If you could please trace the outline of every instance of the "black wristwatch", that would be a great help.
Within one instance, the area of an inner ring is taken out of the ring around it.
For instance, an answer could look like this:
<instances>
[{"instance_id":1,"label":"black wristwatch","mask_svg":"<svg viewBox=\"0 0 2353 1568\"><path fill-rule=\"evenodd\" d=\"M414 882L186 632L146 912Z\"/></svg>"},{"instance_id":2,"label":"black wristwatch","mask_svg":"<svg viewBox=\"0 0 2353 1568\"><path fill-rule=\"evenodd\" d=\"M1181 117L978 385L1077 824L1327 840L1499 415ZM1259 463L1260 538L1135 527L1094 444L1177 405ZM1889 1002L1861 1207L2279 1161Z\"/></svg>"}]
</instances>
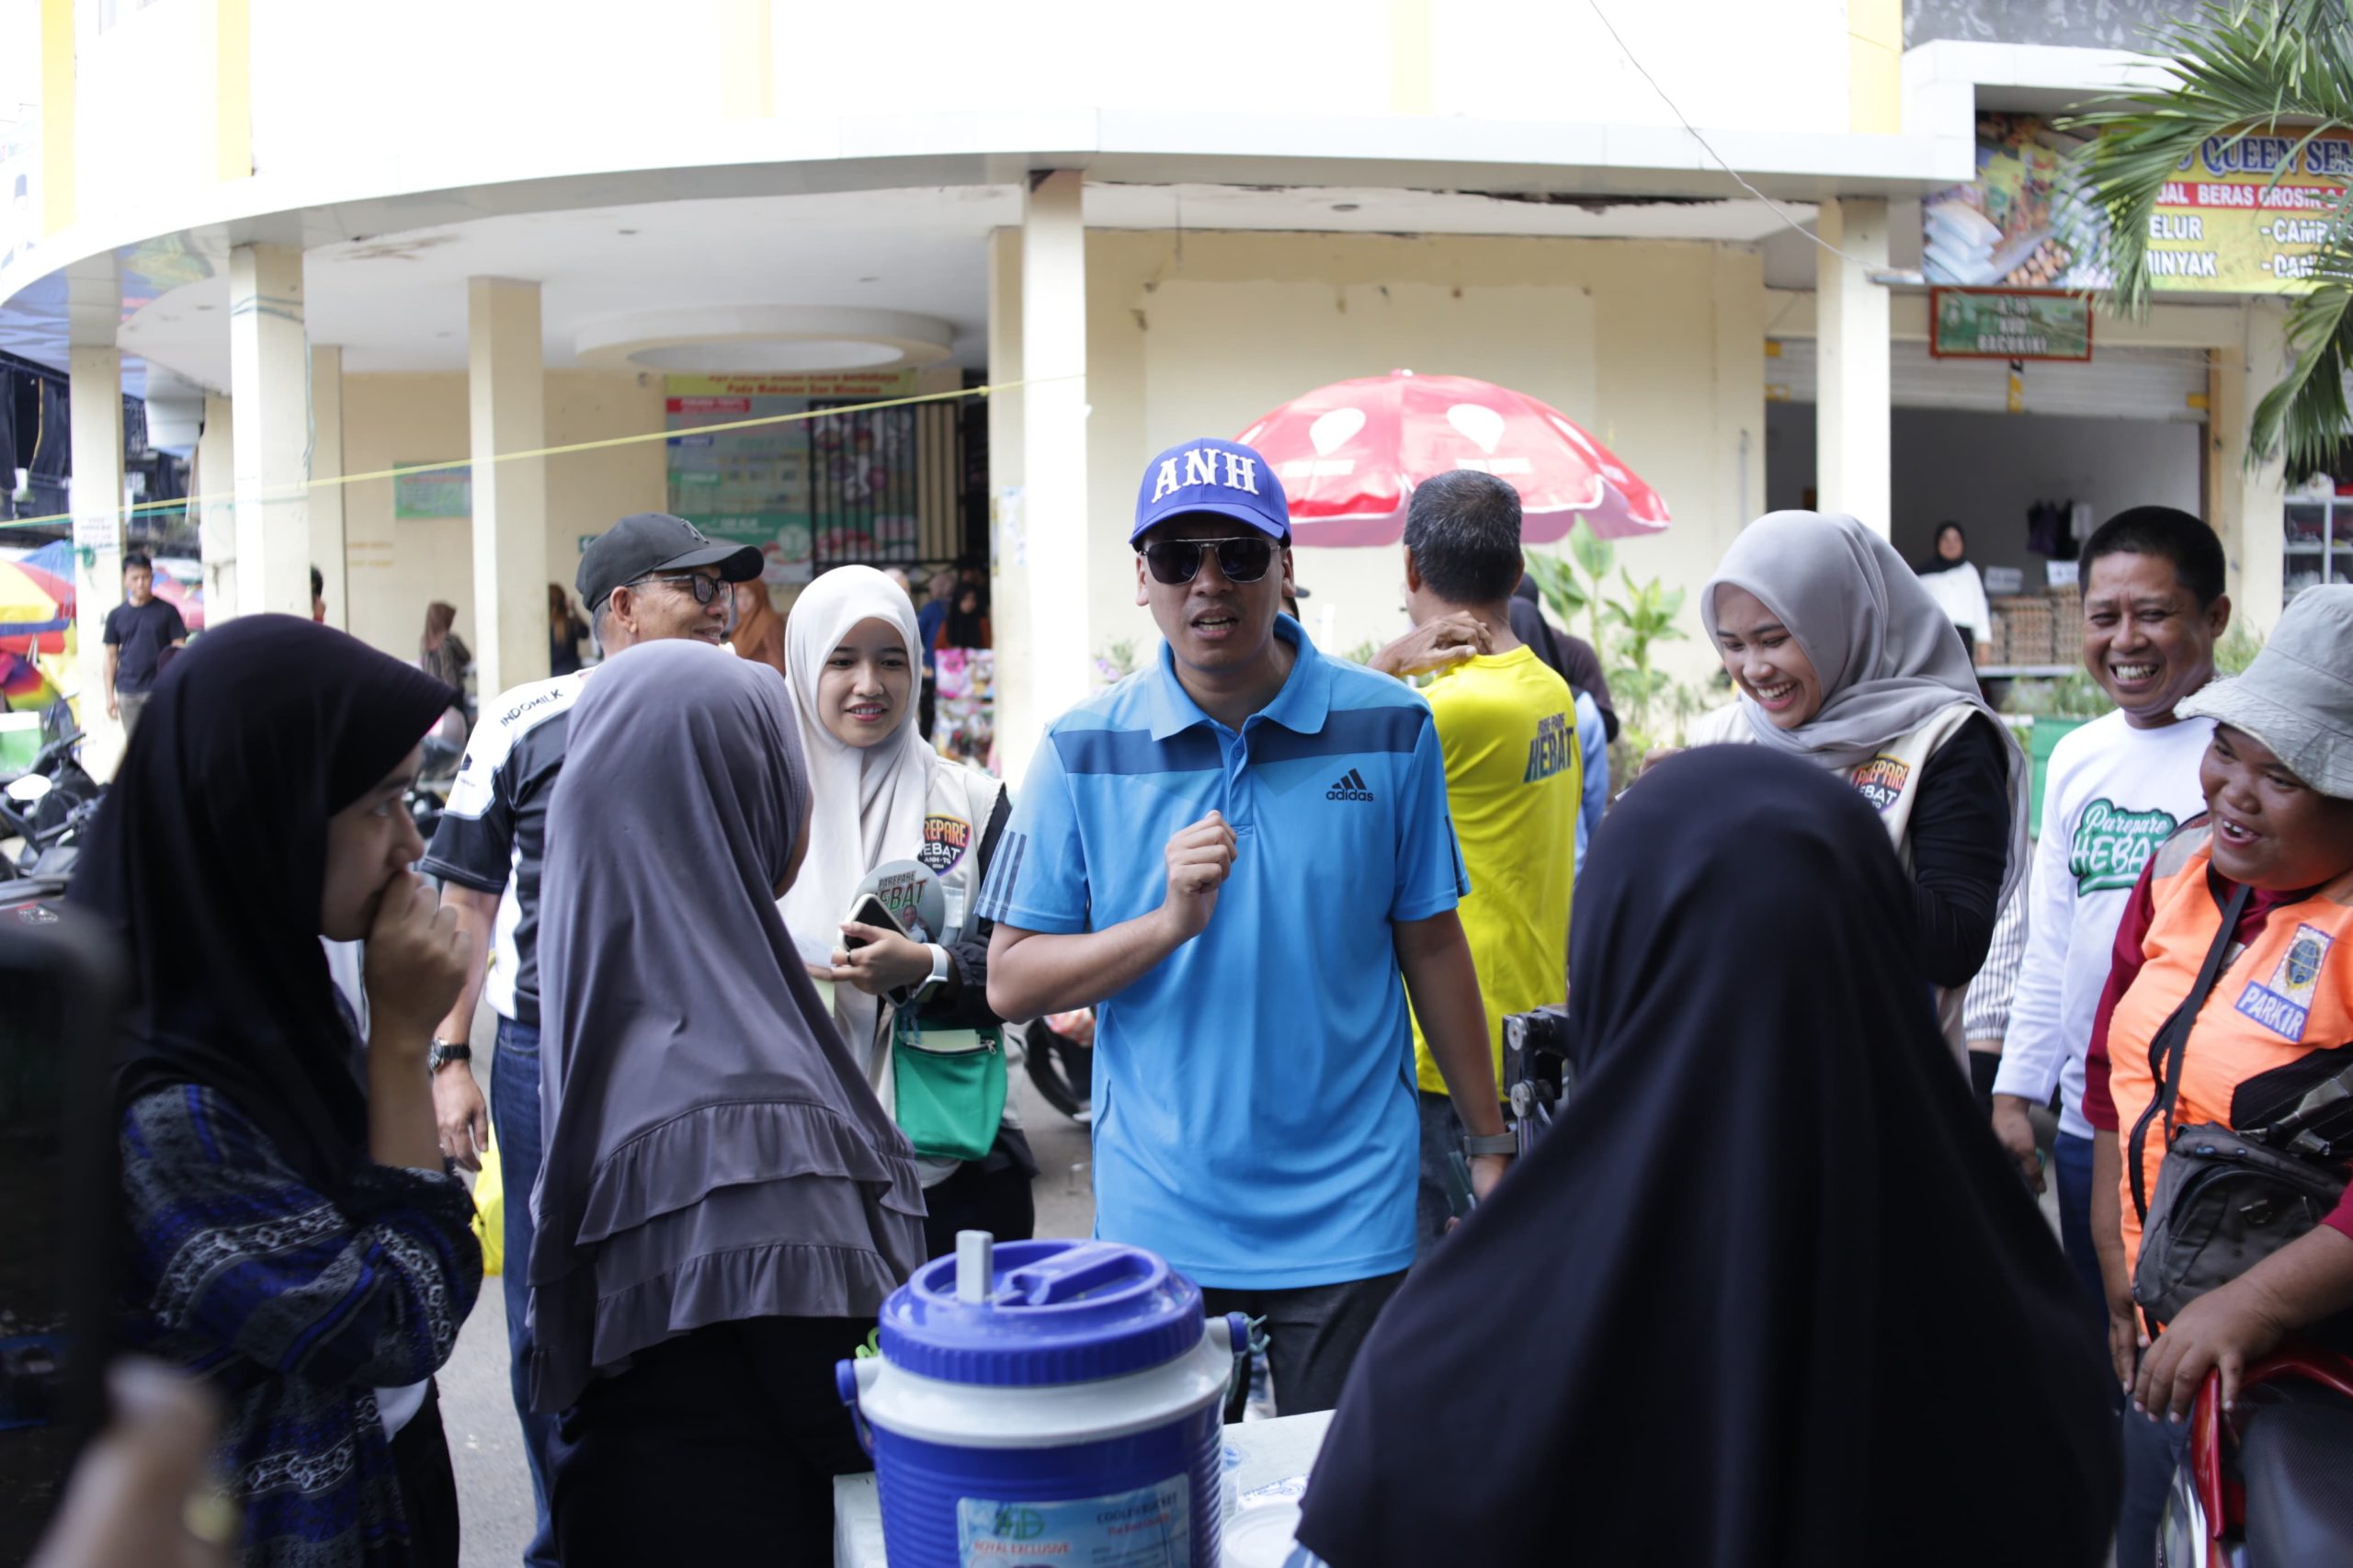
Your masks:
<instances>
[{"instance_id":1,"label":"black wristwatch","mask_svg":"<svg viewBox=\"0 0 2353 1568\"><path fill-rule=\"evenodd\" d=\"M471 1058L471 1046L466 1043L446 1041L437 1038L432 1041L427 1057L429 1074L438 1074L444 1067L453 1062L468 1062Z\"/></svg>"}]
</instances>

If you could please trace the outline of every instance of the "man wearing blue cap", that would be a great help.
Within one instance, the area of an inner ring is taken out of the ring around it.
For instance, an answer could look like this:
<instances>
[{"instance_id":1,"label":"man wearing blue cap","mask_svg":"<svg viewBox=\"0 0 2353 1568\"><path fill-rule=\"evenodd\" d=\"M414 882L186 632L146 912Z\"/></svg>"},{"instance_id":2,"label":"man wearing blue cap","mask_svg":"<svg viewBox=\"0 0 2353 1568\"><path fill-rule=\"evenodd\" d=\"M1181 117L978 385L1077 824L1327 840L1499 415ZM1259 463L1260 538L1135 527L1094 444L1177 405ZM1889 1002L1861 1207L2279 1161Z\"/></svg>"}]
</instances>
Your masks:
<instances>
[{"instance_id":1,"label":"man wearing blue cap","mask_svg":"<svg viewBox=\"0 0 2353 1568\"><path fill-rule=\"evenodd\" d=\"M1370 1326L1414 1259L1417 1121L1407 994L1466 1123L1474 1191L1488 1192L1509 1163L1475 972L1455 907L1468 888L1448 811L1443 755L1427 704L1399 682L1319 654L1295 620L1278 612L1291 574L1287 497L1261 455L1233 442L1203 438L1169 449L1145 468L1134 521L1138 594L1165 639L1157 663L1055 720L1040 745L981 901L995 926L988 986L991 1007L1008 1019L1096 1006L1095 1176L1098 1235L1157 1251L1206 1289L1210 1309L1265 1318L1278 1406L1286 1415L1332 1408Z\"/></svg>"}]
</instances>

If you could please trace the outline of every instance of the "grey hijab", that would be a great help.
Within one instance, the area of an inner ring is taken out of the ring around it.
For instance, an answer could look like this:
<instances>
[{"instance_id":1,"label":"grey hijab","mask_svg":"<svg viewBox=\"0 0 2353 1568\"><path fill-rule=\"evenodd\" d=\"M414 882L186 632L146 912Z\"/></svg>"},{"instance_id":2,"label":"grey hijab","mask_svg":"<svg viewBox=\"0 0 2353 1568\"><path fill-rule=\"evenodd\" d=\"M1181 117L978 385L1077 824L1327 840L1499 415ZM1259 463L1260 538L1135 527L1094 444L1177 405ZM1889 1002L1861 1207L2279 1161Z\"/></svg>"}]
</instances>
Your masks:
<instances>
[{"instance_id":1,"label":"grey hijab","mask_svg":"<svg viewBox=\"0 0 2353 1568\"><path fill-rule=\"evenodd\" d=\"M572 718L565 766L550 813L539 941L547 1041L540 1080L546 1155L533 1200L539 1229L530 1266L534 1408L553 1413L571 1404L593 1375L660 1341L707 1324L761 1316L869 1316L922 1259L923 1199L909 1145L877 1101L819 1001L775 901L806 821L810 795L790 699L776 671L693 642L658 642L617 654L590 678Z\"/></svg>"},{"instance_id":2,"label":"grey hijab","mask_svg":"<svg viewBox=\"0 0 2353 1568\"><path fill-rule=\"evenodd\" d=\"M1836 771L1858 767L1957 703L1992 718L2006 739L2010 766L2012 843L2003 892L2005 898L2027 865L2029 765L1982 695L1968 652L1947 617L1889 543L1851 517L1783 510L1761 517L1740 533L1700 593L1699 610L1711 645L1720 646L1714 598L1720 586L1745 588L1781 619L1813 665L1824 691L1822 710L1793 731L1779 728L1745 694L1738 700L1755 741Z\"/></svg>"}]
</instances>

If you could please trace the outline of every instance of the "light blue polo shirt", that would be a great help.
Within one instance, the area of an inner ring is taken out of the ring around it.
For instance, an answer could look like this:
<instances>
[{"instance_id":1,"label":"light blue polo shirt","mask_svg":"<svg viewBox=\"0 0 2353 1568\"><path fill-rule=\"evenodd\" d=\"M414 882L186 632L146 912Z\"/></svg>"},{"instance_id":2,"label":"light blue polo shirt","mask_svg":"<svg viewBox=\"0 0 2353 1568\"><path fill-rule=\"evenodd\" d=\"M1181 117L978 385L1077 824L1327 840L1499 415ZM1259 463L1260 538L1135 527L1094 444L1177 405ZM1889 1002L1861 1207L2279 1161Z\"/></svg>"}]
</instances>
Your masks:
<instances>
[{"instance_id":1,"label":"light blue polo shirt","mask_svg":"<svg viewBox=\"0 0 2353 1568\"><path fill-rule=\"evenodd\" d=\"M1403 1270L1413 1261L1418 1130L1410 1027L1392 927L1451 910L1469 890L1449 814L1441 744L1427 703L1402 682L1322 655L1288 616L1276 628L1299 655L1280 693L1236 733L1207 716L1182 688L1165 644L1157 663L1055 720L1036 753L983 893L983 915L1040 934L1104 929L1154 911L1165 901L1167 839L1216 809L1236 831L1237 859L1206 930L1097 1009L1093 1106L1097 1235L1153 1249L1204 1286L1279 1290L1345 1282Z\"/></svg>"}]
</instances>

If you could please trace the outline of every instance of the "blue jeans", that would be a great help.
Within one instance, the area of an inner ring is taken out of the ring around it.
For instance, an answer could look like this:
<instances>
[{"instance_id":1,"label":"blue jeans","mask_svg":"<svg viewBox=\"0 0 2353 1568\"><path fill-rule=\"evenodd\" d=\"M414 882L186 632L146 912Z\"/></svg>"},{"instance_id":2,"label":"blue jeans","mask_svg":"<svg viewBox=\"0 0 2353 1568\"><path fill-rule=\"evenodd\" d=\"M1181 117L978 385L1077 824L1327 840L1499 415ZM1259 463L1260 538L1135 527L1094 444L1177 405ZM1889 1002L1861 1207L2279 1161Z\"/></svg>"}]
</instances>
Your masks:
<instances>
[{"instance_id":1,"label":"blue jeans","mask_svg":"<svg viewBox=\"0 0 2353 1568\"><path fill-rule=\"evenodd\" d=\"M2128 1408L2122 1415L2123 1486L2120 1499L2114 1557L2116 1568L2154 1568L2157 1537L2167 1489L2187 1446L2190 1430L2188 1421L2176 1425L2161 1418L2154 1422Z\"/></svg>"},{"instance_id":2,"label":"blue jeans","mask_svg":"<svg viewBox=\"0 0 2353 1568\"><path fill-rule=\"evenodd\" d=\"M559 1417L532 1413L529 1396L533 1338L527 1323L529 1294L529 1270L534 1231L530 1202L542 1158L540 1088L540 1030L503 1017L498 1021L491 1076L490 1112L501 1163L505 1196L503 1288L509 1343L511 1392L520 1423L536 1508L536 1525L525 1559L529 1568L556 1568L557 1557L549 1507Z\"/></svg>"},{"instance_id":3,"label":"blue jeans","mask_svg":"<svg viewBox=\"0 0 2353 1568\"><path fill-rule=\"evenodd\" d=\"M2108 1359L2108 1314L2106 1291L2097 1255L2093 1244L2090 1213L2093 1154L2093 1140L2063 1132L2057 1133L2052 1150L2063 1251L2086 1295L2086 1320L2105 1366Z\"/></svg>"}]
</instances>

